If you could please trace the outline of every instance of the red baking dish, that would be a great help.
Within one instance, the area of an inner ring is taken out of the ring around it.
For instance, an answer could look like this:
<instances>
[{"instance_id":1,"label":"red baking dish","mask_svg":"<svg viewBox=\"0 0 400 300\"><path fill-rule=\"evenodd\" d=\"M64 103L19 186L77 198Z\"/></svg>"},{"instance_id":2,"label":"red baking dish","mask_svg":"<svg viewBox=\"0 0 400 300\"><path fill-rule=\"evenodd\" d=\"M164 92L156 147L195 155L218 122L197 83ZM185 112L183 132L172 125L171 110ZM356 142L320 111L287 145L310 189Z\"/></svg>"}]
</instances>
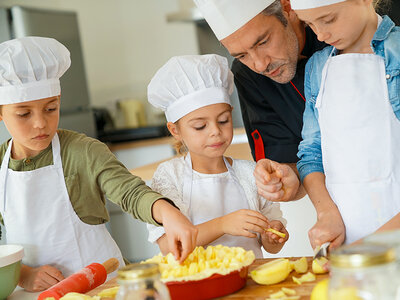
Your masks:
<instances>
[{"instance_id":1,"label":"red baking dish","mask_svg":"<svg viewBox=\"0 0 400 300\"><path fill-rule=\"evenodd\" d=\"M247 266L225 275L215 274L209 277L200 280L167 282L166 284L170 292L171 300L202 300L215 298L230 294L239 290L246 285L248 270L248 266Z\"/></svg>"}]
</instances>

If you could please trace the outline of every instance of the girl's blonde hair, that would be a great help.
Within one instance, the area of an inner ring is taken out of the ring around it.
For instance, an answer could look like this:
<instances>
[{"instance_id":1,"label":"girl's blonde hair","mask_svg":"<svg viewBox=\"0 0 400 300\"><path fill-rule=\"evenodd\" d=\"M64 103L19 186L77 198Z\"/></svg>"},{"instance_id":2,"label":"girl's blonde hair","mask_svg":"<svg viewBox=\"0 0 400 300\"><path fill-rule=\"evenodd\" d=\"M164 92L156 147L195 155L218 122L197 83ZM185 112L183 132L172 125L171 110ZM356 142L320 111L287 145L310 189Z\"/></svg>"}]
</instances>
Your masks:
<instances>
[{"instance_id":1,"label":"girl's blonde hair","mask_svg":"<svg viewBox=\"0 0 400 300\"><path fill-rule=\"evenodd\" d=\"M187 154L188 150L187 148L181 141L175 140L174 145L173 145L176 152L178 154L183 156L183 155Z\"/></svg>"},{"instance_id":2,"label":"girl's blonde hair","mask_svg":"<svg viewBox=\"0 0 400 300\"><path fill-rule=\"evenodd\" d=\"M175 140L173 144L174 150L175 148L176 153L183 156L183 155L187 154L188 150L186 146L180 141L176 139ZM179 123L178 125L179 120L174 123L176 127L179 127Z\"/></svg>"}]
</instances>

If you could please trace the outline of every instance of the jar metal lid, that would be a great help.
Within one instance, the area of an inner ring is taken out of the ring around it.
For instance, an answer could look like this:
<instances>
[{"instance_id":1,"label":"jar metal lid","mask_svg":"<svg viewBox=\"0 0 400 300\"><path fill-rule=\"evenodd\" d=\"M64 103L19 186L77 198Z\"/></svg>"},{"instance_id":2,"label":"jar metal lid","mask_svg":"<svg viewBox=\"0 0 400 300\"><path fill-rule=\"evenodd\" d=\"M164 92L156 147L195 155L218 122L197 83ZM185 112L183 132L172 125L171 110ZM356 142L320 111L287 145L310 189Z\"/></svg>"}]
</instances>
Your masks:
<instances>
[{"instance_id":1,"label":"jar metal lid","mask_svg":"<svg viewBox=\"0 0 400 300\"><path fill-rule=\"evenodd\" d=\"M152 263L133 263L135 264L130 264L118 270L118 279L121 280L135 280L142 279L153 276L160 273L158 264Z\"/></svg>"},{"instance_id":2,"label":"jar metal lid","mask_svg":"<svg viewBox=\"0 0 400 300\"><path fill-rule=\"evenodd\" d=\"M330 260L333 267L344 268L360 268L374 266L389 263L395 261L395 253L394 249L384 245L372 244L359 244L357 245L343 246L331 252L330 256Z\"/></svg>"}]
</instances>

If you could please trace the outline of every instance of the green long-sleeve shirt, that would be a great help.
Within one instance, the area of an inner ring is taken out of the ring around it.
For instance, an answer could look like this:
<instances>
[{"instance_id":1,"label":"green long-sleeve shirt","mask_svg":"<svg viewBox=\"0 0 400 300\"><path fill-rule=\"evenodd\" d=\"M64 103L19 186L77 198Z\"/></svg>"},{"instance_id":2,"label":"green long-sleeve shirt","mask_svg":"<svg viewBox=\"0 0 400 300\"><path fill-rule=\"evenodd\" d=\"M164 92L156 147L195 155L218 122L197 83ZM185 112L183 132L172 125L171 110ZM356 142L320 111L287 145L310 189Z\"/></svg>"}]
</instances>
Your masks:
<instances>
[{"instance_id":1,"label":"green long-sleeve shirt","mask_svg":"<svg viewBox=\"0 0 400 300\"><path fill-rule=\"evenodd\" d=\"M130 213L133 217L148 223L157 225L157 222L153 219L151 211L153 203L160 198L165 198L150 189L139 177L132 175L114 155L104 143L77 132L59 129L58 133L61 150L61 156L65 180L71 203L76 213L83 222L94 225L101 224L109 221L109 216L105 206L105 197L118 205L126 212ZM51 144L35 157L18 160L10 159L9 168L15 171L29 171L53 164ZM8 141L0 146L0 156L1 162L7 149ZM1 215L0 221L3 222Z\"/></svg>"}]
</instances>

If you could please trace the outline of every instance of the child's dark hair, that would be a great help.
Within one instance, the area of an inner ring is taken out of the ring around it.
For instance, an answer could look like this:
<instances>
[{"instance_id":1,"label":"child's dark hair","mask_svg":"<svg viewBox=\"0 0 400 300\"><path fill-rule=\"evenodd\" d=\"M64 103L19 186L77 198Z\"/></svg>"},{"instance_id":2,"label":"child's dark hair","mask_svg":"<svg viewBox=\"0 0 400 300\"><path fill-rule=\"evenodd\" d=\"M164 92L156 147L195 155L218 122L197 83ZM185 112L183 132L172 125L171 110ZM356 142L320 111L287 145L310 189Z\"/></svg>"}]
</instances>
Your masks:
<instances>
[{"instance_id":1,"label":"child's dark hair","mask_svg":"<svg viewBox=\"0 0 400 300\"><path fill-rule=\"evenodd\" d=\"M390 12L391 4L391 0L373 0L373 5L374 7L376 12L381 15L387 14Z\"/></svg>"}]
</instances>

